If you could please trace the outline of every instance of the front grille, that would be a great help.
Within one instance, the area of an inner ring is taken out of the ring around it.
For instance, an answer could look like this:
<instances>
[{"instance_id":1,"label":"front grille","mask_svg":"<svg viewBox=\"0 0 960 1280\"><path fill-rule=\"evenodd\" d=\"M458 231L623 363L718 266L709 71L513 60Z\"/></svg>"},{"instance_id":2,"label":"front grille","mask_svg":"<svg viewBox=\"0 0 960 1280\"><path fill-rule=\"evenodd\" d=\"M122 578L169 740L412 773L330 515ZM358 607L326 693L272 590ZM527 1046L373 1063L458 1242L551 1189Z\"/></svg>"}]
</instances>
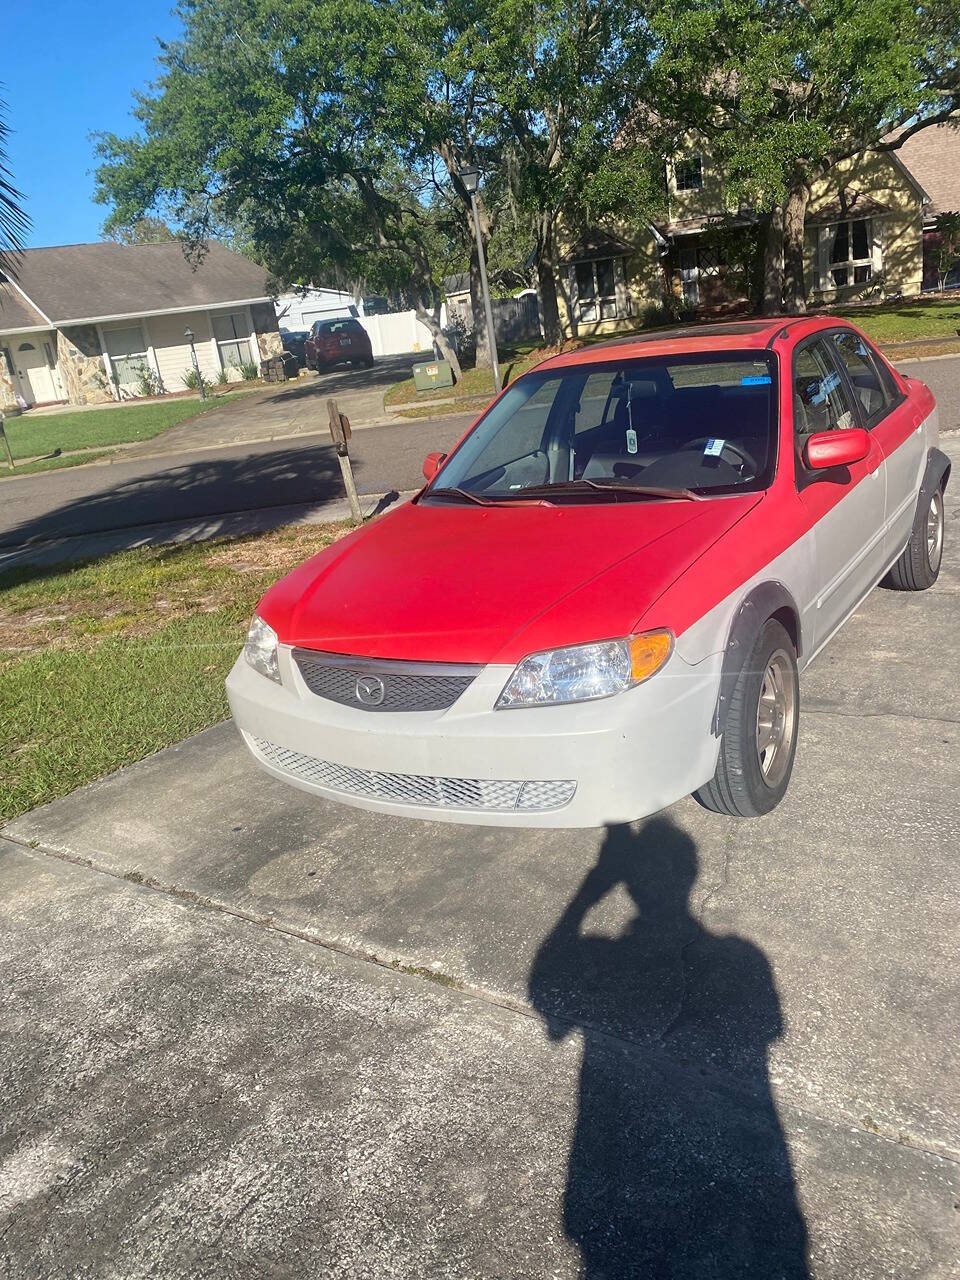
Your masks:
<instances>
[{"instance_id":1,"label":"front grille","mask_svg":"<svg viewBox=\"0 0 960 1280\"><path fill-rule=\"evenodd\" d=\"M341 704L368 711L392 712L445 710L451 706L470 685L481 668L474 666L369 660L296 648L292 654L305 683L312 693ZM381 701L364 701L358 694L358 682L370 678L382 685Z\"/></svg>"},{"instance_id":2,"label":"front grille","mask_svg":"<svg viewBox=\"0 0 960 1280\"><path fill-rule=\"evenodd\" d=\"M560 808L570 802L576 790L576 782L567 780L529 781L450 778L383 772L345 766L281 747L264 739L253 738L254 746L263 759L278 768L305 781L338 792L392 803L467 810L508 811L541 811Z\"/></svg>"}]
</instances>

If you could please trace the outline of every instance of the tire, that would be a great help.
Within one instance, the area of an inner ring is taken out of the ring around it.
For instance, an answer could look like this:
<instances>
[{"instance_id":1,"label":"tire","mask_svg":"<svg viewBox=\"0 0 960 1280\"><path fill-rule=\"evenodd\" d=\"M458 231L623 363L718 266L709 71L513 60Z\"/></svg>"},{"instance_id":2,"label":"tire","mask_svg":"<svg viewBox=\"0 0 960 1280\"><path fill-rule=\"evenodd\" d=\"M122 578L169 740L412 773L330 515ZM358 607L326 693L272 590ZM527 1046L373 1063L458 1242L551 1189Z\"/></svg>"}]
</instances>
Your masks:
<instances>
[{"instance_id":1,"label":"tire","mask_svg":"<svg viewBox=\"0 0 960 1280\"><path fill-rule=\"evenodd\" d=\"M768 813L780 802L788 787L794 763L799 727L799 681L794 643L782 625L771 618L763 626L732 691L724 725L715 777L694 796L707 809L733 817L756 817ZM761 752L760 743L765 736L771 739ZM778 731L777 710L782 714L782 728ZM761 724L761 714L770 724Z\"/></svg>"},{"instance_id":2,"label":"tire","mask_svg":"<svg viewBox=\"0 0 960 1280\"><path fill-rule=\"evenodd\" d=\"M896 590L909 591L923 591L933 585L938 578L942 562L944 534L944 497L942 489L938 486L932 493L922 493L909 543L884 579L884 585Z\"/></svg>"}]
</instances>

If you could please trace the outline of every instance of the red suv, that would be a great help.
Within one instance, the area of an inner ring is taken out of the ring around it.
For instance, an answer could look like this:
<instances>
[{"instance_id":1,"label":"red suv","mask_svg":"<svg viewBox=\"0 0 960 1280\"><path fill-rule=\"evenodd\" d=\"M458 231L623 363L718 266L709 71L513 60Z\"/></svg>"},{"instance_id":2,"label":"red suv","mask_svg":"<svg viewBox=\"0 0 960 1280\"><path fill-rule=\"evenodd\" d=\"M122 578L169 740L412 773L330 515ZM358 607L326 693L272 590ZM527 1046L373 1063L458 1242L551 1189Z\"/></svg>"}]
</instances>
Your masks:
<instances>
[{"instance_id":1,"label":"red suv","mask_svg":"<svg viewBox=\"0 0 960 1280\"><path fill-rule=\"evenodd\" d=\"M370 338L358 320L352 317L341 317L315 322L305 343L305 355L307 367L318 372L341 363L357 364L369 368L374 364L374 360Z\"/></svg>"}]
</instances>

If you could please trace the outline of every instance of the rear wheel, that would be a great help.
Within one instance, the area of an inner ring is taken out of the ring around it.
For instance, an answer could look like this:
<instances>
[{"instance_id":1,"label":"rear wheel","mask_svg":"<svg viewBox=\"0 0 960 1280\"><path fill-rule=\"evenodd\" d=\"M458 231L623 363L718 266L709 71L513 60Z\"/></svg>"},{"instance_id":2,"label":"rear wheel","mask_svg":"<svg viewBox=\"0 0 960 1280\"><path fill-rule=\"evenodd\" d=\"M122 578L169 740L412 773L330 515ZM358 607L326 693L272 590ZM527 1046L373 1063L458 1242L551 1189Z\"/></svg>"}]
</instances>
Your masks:
<instances>
[{"instance_id":1,"label":"rear wheel","mask_svg":"<svg viewBox=\"0 0 960 1280\"><path fill-rule=\"evenodd\" d=\"M909 543L891 569L883 583L897 590L919 591L927 589L937 580L942 562L944 535L944 499L942 490L938 486L932 494L921 497Z\"/></svg>"},{"instance_id":2,"label":"rear wheel","mask_svg":"<svg viewBox=\"0 0 960 1280\"><path fill-rule=\"evenodd\" d=\"M772 618L764 624L751 653L735 683L726 716L716 772L713 779L696 793L696 798L708 809L731 816L756 817L773 810L786 792L794 764L799 724L799 681L794 643L782 625Z\"/></svg>"}]
</instances>

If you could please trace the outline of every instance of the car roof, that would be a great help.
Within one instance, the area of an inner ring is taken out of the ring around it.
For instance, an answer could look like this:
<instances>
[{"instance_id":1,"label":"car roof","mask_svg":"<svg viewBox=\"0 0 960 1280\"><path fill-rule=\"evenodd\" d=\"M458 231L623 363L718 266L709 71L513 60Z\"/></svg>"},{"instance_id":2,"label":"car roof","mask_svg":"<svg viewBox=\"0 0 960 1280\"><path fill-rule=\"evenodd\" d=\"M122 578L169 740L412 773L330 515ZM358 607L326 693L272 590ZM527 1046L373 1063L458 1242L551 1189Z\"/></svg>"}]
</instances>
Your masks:
<instances>
[{"instance_id":1,"label":"car roof","mask_svg":"<svg viewBox=\"0 0 960 1280\"><path fill-rule=\"evenodd\" d=\"M819 317L780 316L726 323L707 324L658 330L605 341L551 357L535 367L539 370L631 358L693 354L706 354L731 350L763 349L771 346L774 340L782 336L800 337L824 327L850 327L840 318L832 315Z\"/></svg>"}]
</instances>

